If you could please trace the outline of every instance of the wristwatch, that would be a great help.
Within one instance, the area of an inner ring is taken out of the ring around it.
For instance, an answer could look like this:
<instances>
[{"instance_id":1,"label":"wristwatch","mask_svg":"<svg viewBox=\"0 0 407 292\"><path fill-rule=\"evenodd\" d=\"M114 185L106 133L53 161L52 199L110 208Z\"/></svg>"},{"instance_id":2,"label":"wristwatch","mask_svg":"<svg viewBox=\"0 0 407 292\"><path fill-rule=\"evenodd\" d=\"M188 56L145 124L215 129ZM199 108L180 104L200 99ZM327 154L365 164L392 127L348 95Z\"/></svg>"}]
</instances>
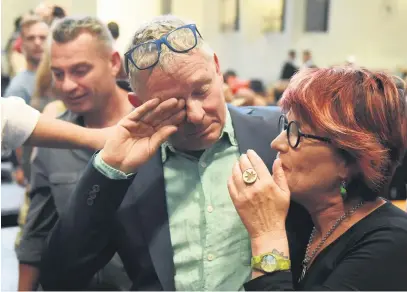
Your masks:
<instances>
[{"instance_id":1,"label":"wristwatch","mask_svg":"<svg viewBox=\"0 0 407 292\"><path fill-rule=\"evenodd\" d=\"M279 271L290 270L291 266L291 261L286 257L281 254L276 250L274 250L270 253L266 253L258 256L253 256L251 260L251 264L252 268L266 273L271 273L277 271Z\"/></svg>"}]
</instances>

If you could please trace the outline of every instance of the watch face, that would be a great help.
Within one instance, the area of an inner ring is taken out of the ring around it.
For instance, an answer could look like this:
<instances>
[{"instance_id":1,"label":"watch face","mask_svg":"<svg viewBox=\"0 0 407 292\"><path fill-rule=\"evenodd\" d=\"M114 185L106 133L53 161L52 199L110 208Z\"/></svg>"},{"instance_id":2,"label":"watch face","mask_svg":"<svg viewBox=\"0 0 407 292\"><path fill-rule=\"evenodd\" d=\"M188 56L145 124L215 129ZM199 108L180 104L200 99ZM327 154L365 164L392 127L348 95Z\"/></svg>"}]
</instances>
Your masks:
<instances>
[{"instance_id":1,"label":"watch face","mask_svg":"<svg viewBox=\"0 0 407 292\"><path fill-rule=\"evenodd\" d=\"M277 267L277 263L276 258L272 255L265 255L262 259L261 264L261 268L266 272L274 272Z\"/></svg>"}]
</instances>

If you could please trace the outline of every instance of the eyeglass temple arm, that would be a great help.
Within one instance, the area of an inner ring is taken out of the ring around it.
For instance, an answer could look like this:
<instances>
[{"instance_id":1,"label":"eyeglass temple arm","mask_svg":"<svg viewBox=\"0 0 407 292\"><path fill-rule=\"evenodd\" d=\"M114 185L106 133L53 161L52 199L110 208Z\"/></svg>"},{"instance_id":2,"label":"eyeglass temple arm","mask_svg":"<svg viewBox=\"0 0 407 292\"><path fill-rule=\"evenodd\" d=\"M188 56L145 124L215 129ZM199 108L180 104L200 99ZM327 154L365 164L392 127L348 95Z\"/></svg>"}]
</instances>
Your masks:
<instances>
[{"instance_id":1,"label":"eyeglass temple arm","mask_svg":"<svg viewBox=\"0 0 407 292\"><path fill-rule=\"evenodd\" d=\"M328 142L332 141L328 138L317 136L315 136L311 134L307 134L301 133L301 136L303 136L307 138L310 138L322 141Z\"/></svg>"}]
</instances>

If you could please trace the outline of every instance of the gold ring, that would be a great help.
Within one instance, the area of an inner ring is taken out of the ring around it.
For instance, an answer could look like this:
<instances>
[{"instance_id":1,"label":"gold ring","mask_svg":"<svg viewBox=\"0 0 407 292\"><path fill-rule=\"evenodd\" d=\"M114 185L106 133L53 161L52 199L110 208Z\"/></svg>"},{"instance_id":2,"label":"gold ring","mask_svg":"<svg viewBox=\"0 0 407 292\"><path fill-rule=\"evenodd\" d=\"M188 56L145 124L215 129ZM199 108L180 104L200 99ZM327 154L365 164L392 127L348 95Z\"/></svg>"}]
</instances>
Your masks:
<instances>
[{"instance_id":1,"label":"gold ring","mask_svg":"<svg viewBox=\"0 0 407 292\"><path fill-rule=\"evenodd\" d=\"M242 177L243 181L247 184L253 184L257 179L257 174L255 170L251 168L250 168L248 169L247 169L243 172Z\"/></svg>"}]
</instances>

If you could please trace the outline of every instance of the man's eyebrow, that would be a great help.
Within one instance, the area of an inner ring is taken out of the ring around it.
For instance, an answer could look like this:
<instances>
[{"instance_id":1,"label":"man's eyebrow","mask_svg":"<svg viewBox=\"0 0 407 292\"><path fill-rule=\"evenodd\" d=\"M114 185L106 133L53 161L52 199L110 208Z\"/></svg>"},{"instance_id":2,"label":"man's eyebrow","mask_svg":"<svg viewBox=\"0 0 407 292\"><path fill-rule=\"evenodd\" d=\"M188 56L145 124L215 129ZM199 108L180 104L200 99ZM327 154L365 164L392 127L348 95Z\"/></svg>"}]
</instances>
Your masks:
<instances>
[{"instance_id":1,"label":"man's eyebrow","mask_svg":"<svg viewBox=\"0 0 407 292\"><path fill-rule=\"evenodd\" d=\"M79 62L81 63L77 63L69 67L75 69L76 69L76 68L85 66L86 67L90 67L91 65L90 63L86 62Z\"/></svg>"},{"instance_id":2,"label":"man's eyebrow","mask_svg":"<svg viewBox=\"0 0 407 292\"><path fill-rule=\"evenodd\" d=\"M209 83L213 80L212 79L211 77L203 77L205 78L200 78L192 81L192 84L195 86L204 85Z\"/></svg>"},{"instance_id":3,"label":"man's eyebrow","mask_svg":"<svg viewBox=\"0 0 407 292\"><path fill-rule=\"evenodd\" d=\"M76 68L84 66L88 67L92 65L91 64L86 62L79 62L81 63L77 63L70 66L69 67L70 71L72 69L78 69ZM61 70L63 69L54 66L50 66L51 70Z\"/></svg>"}]
</instances>

